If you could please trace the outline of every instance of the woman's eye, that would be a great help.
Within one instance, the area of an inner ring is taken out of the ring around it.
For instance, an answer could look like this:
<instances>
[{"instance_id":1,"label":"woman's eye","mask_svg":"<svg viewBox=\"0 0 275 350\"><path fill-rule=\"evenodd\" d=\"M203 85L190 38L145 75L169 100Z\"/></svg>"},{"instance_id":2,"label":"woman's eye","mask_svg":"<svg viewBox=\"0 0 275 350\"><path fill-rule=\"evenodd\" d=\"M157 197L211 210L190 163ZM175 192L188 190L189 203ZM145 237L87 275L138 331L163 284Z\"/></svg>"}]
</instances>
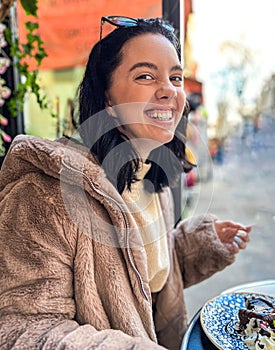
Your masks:
<instances>
[{"instance_id":1,"label":"woman's eye","mask_svg":"<svg viewBox=\"0 0 275 350\"><path fill-rule=\"evenodd\" d=\"M147 74L144 74L140 75L135 79L140 80L153 80L153 77L151 75Z\"/></svg>"},{"instance_id":2,"label":"woman's eye","mask_svg":"<svg viewBox=\"0 0 275 350\"><path fill-rule=\"evenodd\" d=\"M182 83L183 79L182 76L174 76L170 78L172 82L173 81L178 83Z\"/></svg>"}]
</instances>

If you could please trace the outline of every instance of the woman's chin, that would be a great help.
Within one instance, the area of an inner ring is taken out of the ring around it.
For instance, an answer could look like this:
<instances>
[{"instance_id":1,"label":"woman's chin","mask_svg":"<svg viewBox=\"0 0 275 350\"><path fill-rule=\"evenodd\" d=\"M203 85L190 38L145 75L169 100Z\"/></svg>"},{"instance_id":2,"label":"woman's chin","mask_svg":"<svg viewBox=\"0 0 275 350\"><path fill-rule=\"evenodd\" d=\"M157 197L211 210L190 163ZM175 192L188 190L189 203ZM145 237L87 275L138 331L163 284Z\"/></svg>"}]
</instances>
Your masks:
<instances>
[{"instance_id":1,"label":"woman's chin","mask_svg":"<svg viewBox=\"0 0 275 350\"><path fill-rule=\"evenodd\" d=\"M168 143L173 139L174 135L174 133L172 132L167 131L163 132L163 130L158 133L158 134L153 136L152 134L152 138L155 138L153 139L161 144L165 144Z\"/></svg>"}]
</instances>

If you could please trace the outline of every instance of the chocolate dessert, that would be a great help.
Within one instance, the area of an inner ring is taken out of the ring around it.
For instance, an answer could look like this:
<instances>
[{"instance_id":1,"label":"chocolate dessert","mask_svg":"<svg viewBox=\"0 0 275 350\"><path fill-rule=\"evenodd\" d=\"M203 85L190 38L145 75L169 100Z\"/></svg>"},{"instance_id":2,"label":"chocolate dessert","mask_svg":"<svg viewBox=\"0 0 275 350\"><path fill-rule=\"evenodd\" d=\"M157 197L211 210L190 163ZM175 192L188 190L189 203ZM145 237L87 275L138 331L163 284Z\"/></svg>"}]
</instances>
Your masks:
<instances>
[{"instance_id":1,"label":"chocolate dessert","mask_svg":"<svg viewBox=\"0 0 275 350\"><path fill-rule=\"evenodd\" d=\"M240 309L238 315L240 322L240 328L245 329L247 325L252 318L260 321L261 327L261 333L263 332L267 337L269 333L267 329L268 325L271 329L275 329L275 303L274 299L270 298L267 296L252 296L248 297L245 297L245 303L246 309ZM256 323L254 327L257 327Z\"/></svg>"}]
</instances>

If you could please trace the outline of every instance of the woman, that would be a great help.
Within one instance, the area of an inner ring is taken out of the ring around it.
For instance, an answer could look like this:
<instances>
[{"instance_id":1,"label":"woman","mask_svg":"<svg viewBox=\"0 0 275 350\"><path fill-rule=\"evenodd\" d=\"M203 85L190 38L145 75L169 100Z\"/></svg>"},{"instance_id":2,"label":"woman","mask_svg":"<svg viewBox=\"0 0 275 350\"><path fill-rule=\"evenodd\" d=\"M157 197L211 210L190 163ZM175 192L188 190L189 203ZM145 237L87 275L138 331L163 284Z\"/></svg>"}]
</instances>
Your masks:
<instances>
[{"instance_id":1,"label":"woman","mask_svg":"<svg viewBox=\"0 0 275 350\"><path fill-rule=\"evenodd\" d=\"M170 189L183 169L190 165L184 154L184 137L187 109L186 97L184 93L178 42L169 25L158 19L141 20L113 17L102 18L118 27L95 45L91 52L79 93L79 139L50 141L20 135L14 140L1 171L0 267L1 271L0 296L0 349L158 349L162 348L179 349L188 322L183 297L183 289L208 277L234 261L235 254L246 246L251 228L230 222L219 222L212 214L181 221L174 227L174 216Z\"/></svg>"}]
</instances>

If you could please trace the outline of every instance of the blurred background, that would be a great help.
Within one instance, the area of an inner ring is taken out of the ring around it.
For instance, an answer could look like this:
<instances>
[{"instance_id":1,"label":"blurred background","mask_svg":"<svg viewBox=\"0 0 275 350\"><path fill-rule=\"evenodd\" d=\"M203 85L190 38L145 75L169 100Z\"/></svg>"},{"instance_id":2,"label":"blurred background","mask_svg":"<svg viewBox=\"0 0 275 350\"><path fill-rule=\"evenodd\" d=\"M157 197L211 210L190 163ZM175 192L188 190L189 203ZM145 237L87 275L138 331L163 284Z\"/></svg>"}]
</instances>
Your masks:
<instances>
[{"instance_id":1,"label":"blurred background","mask_svg":"<svg viewBox=\"0 0 275 350\"><path fill-rule=\"evenodd\" d=\"M208 280L186 290L187 303L190 316L207 300L227 288L242 283L274 278L273 264L275 212L274 157L275 135L275 48L274 44L275 22L275 0L252 1L248 0L173 0L131 0L106 1L84 0L48 0L26 1L23 9L21 1L1 0L0 5L0 107L1 163L13 138L18 134L23 133L53 139L65 135L70 136L75 132L73 120L75 92L80 82L90 49L99 38L100 20L103 15L123 15L131 17L153 17L162 16L174 25L183 47L185 89L191 108L187 136L189 149L197 164L196 168L183 177L175 194L176 211L182 218L212 212L222 219L231 219L254 227L248 248L237 256L236 263ZM27 80L27 92L23 93L24 101L22 107L17 102L11 113L9 101ZM33 41L42 61L38 63L28 56ZM24 75L24 61L28 64L28 70L34 73L38 87L29 83L30 75ZM19 43L27 55L15 54L13 44ZM41 109L37 100L37 92L41 96L47 107ZM36 25L31 27L31 35L24 24L32 20ZM113 29L104 24L103 36ZM6 36L6 28L10 29L10 42ZM41 44L45 49L47 57L40 48ZM36 93L27 93L30 88Z\"/></svg>"}]
</instances>

